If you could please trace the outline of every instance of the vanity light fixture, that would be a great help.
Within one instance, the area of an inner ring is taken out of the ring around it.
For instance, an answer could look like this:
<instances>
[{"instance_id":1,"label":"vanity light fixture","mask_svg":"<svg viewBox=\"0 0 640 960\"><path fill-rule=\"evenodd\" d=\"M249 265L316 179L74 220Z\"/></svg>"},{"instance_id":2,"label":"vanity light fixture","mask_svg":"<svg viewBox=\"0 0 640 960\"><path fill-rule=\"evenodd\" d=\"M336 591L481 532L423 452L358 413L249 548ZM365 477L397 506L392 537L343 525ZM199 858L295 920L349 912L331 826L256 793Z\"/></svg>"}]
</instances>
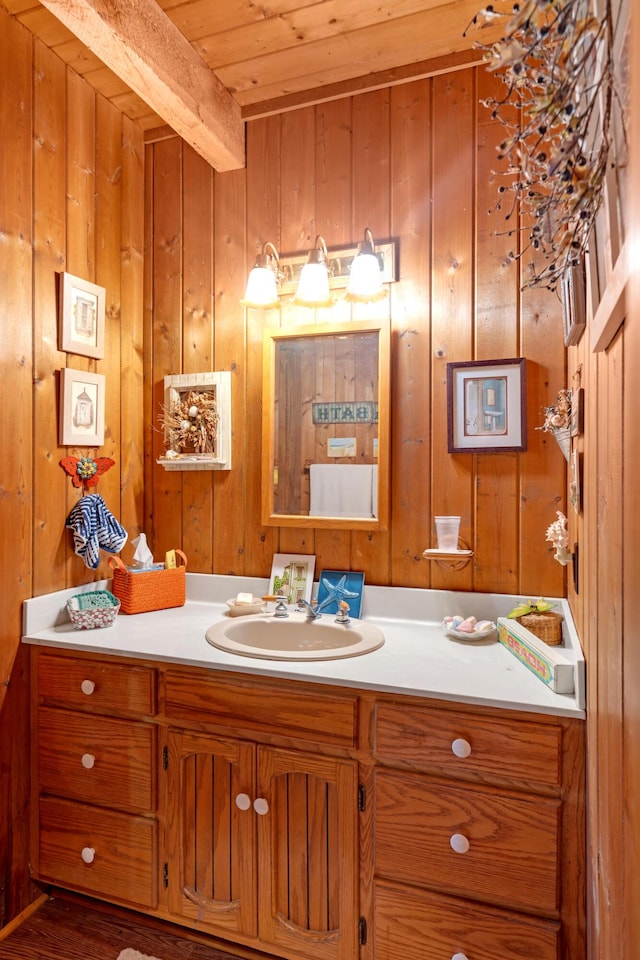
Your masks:
<instances>
[{"instance_id":1,"label":"vanity light fixture","mask_svg":"<svg viewBox=\"0 0 640 960\"><path fill-rule=\"evenodd\" d=\"M274 245L267 240L262 247L262 251L257 254L255 264L249 275L244 298L240 301L243 306L254 308L270 309L279 308L280 304L278 296L278 283L280 279L279 262L279 255Z\"/></svg>"},{"instance_id":2,"label":"vanity light fixture","mask_svg":"<svg viewBox=\"0 0 640 960\"><path fill-rule=\"evenodd\" d=\"M351 263L348 287L345 296L346 300L353 303L364 303L382 300L387 296L387 290L382 284L382 277L379 260L375 253L374 242L371 230L367 227L364 232L364 240L358 244L358 252Z\"/></svg>"},{"instance_id":3,"label":"vanity light fixture","mask_svg":"<svg viewBox=\"0 0 640 960\"><path fill-rule=\"evenodd\" d=\"M295 305L313 308L329 307L334 304L330 294L326 244L322 236L317 235L315 245L309 252L307 261L302 268L296 293L293 301Z\"/></svg>"}]
</instances>

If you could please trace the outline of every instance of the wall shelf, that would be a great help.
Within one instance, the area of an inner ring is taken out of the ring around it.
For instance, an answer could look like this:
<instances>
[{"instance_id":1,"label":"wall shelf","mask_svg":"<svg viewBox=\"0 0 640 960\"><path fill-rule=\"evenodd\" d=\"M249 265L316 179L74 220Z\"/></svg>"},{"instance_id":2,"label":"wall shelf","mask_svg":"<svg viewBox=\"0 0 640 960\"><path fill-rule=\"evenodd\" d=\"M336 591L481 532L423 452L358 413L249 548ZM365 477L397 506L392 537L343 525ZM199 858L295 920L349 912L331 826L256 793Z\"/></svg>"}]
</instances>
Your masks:
<instances>
[{"instance_id":1,"label":"wall shelf","mask_svg":"<svg viewBox=\"0 0 640 960\"><path fill-rule=\"evenodd\" d=\"M470 561L475 552L469 548L467 543L461 537L458 542L463 545L456 550L443 550L435 548L429 548L424 551L422 555L425 560L434 561L440 566L446 569L458 570L464 568Z\"/></svg>"}]
</instances>

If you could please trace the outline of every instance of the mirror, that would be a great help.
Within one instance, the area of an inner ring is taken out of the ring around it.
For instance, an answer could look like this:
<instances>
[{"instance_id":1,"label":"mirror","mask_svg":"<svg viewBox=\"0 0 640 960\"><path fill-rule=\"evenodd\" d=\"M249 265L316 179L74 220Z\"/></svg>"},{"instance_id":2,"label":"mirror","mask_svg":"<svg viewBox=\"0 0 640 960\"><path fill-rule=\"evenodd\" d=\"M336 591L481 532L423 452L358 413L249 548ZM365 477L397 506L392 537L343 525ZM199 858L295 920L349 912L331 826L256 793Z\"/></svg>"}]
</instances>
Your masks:
<instances>
[{"instance_id":1,"label":"mirror","mask_svg":"<svg viewBox=\"0 0 640 960\"><path fill-rule=\"evenodd\" d=\"M389 325L378 323L353 322L266 330L264 340L262 488L263 492L263 523L268 525L347 529L378 530L387 529L389 504Z\"/></svg>"}]
</instances>

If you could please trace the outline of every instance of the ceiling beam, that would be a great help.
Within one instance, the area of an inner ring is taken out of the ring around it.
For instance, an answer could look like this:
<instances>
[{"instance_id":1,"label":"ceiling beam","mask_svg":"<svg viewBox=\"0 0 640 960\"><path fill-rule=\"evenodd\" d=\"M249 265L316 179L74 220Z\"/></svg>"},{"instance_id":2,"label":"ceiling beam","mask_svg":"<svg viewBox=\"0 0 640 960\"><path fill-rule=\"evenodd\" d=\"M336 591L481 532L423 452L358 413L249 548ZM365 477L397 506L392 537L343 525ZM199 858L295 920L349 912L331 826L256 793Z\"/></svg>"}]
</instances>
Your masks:
<instances>
[{"instance_id":1,"label":"ceiling beam","mask_svg":"<svg viewBox=\"0 0 640 960\"><path fill-rule=\"evenodd\" d=\"M188 143L219 172L245 167L245 130L239 106L218 78L154 0L41 0L42 4L134 91Z\"/></svg>"}]
</instances>

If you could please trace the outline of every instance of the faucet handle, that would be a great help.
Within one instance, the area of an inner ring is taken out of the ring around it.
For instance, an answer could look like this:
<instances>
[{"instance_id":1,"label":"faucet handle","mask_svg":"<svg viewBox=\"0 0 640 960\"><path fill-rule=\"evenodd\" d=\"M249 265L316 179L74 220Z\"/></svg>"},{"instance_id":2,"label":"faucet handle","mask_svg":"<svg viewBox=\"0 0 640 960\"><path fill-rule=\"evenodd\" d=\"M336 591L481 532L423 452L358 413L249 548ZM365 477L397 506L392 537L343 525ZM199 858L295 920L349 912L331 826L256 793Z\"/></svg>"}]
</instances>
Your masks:
<instances>
[{"instance_id":1,"label":"faucet handle","mask_svg":"<svg viewBox=\"0 0 640 960\"><path fill-rule=\"evenodd\" d=\"M349 612L350 608L347 602L343 600L338 604L338 611L334 622L346 624L350 622Z\"/></svg>"},{"instance_id":2,"label":"faucet handle","mask_svg":"<svg viewBox=\"0 0 640 960\"><path fill-rule=\"evenodd\" d=\"M266 602L275 602L274 616L280 618L284 618L289 616L287 608L287 601L284 597L272 595L267 595L261 598Z\"/></svg>"}]
</instances>

